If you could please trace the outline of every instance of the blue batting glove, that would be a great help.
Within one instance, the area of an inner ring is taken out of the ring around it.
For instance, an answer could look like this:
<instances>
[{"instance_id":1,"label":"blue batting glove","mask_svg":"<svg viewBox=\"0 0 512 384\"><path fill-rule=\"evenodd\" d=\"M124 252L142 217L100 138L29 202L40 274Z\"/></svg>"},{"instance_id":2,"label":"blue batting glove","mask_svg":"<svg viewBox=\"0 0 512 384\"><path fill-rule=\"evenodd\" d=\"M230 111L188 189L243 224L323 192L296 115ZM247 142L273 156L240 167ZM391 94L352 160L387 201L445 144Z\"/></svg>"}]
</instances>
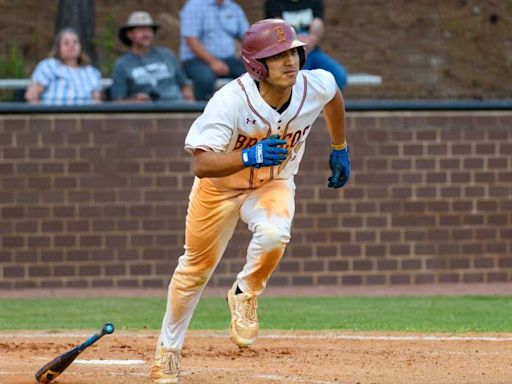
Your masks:
<instances>
[{"instance_id":1,"label":"blue batting glove","mask_svg":"<svg viewBox=\"0 0 512 384\"><path fill-rule=\"evenodd\" d=\"M274 166L279 165L282 161L286 159L288 152L285 148L279 146L287 144L286 140L279 139L279 135L276 134L264 139L250 148L242 150L242 156L243 164L247 167L254 167L258 168L266 166Z\"/></svg>"},{"instance_id":2,"label":"blue batting glove","mask_svg":"<svg viewBox=\"0 0 512 384\"><path fill-rule=\"evenodd\" d=\"M351 168L349 156L348 147L341 150L331 150L330 159L330 166L332 173L331 177L328 178L328 188L339 188L344 186L348 182L350 174Z\"/></svg>"}]
</instances>

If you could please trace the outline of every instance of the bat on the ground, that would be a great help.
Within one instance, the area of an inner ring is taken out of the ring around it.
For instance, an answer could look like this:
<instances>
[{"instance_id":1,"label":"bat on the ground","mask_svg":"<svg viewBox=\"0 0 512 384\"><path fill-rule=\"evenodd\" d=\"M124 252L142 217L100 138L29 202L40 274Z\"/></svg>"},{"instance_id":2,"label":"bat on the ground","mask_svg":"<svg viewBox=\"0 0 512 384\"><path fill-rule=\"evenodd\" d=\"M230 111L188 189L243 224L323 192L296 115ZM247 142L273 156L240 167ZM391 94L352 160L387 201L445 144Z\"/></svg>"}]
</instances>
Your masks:
<instances>
[{"instance_id":1,"label":"bat on the ground","mask_svg":"<svg viewBox=\"0 0 512 384\"><path fill-rule=\"evenodd\" d=\"M114 332L114 325L110 323L105 323L101 329L82 344L58 356L46 364L37 371L35 375L36 380L38 383L45 384L49 383L63 372L75 359L79 354L106 334L110 334Z\"/></svg>"}]
</instances>

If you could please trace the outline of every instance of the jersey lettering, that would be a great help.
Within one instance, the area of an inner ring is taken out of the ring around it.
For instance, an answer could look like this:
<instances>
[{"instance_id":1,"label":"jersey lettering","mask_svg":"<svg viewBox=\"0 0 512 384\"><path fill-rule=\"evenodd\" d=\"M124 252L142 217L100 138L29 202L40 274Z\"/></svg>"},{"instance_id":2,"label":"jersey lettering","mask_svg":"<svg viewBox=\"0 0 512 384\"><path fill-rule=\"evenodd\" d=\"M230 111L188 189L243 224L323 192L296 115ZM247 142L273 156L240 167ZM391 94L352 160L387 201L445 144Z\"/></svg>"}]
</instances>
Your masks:
<instances>
[{"instance_id":1,"label":"jersey lettering","mask_svg":"<svg viewBox=\"0 0 512 384\"><path fill-rule=\"evenodd\" d=\"M244 135L239 134L238 136L234 147L233 150L236 150L248 148L254 145L258 142L258 139L252 137L250 138Z\"/></svg>"}]
</instances>

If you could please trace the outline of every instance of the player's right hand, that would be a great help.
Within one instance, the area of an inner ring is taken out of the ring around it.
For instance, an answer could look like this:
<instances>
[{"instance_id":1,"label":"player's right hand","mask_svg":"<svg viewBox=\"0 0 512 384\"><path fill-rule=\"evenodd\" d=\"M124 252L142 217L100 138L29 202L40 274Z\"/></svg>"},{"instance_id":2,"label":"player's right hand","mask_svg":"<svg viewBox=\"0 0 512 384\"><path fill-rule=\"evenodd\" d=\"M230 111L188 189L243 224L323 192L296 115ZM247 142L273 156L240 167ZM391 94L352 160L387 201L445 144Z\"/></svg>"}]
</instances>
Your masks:
<instances>
[{"instance_id":1,"label":"player's right hand","mask_svg":"<svg viewBox=\"0 0 512 384\"><path fill-rule=\"evenodd\" d=\"M254 167L258 168L266 166L274 166L279 165L282 161L286 159L288 153L287 149L279 146L287 144L286 140L280 139L278 134L269 137L261 141L250 148L242 150L242 158L243 164L247 167Z\"/></svg>"}]
</instances>

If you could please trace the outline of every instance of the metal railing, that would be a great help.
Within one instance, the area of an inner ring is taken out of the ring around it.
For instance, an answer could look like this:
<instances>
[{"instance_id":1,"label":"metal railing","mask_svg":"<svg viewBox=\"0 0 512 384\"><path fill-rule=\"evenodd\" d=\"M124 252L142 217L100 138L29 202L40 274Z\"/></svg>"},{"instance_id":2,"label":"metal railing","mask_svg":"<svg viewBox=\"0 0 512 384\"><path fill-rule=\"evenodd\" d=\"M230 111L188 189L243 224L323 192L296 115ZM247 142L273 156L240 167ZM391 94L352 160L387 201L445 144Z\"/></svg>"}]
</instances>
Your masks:
<instances>
[{"instance_id":1,"label":"metal railing","mask_svg":"<svg viewBox=\"0 0 512 384\"><path fill-rule=\"evenodd\" d=\"M364 73L357 73L353 74L349 74L347 81L348 86L377 86L382 84L382 77L377 75L373 75ZM11 90L21 90L27 88L30 82L30 79L27 78L23 79L0 79L0 89ZM112 78L103 78L102 80L103 88L109 88L112 84ZM232 79L221 78L217 80L216 88L220 88L223 84L224 85Z\"/></svg>"}]
</instances>

